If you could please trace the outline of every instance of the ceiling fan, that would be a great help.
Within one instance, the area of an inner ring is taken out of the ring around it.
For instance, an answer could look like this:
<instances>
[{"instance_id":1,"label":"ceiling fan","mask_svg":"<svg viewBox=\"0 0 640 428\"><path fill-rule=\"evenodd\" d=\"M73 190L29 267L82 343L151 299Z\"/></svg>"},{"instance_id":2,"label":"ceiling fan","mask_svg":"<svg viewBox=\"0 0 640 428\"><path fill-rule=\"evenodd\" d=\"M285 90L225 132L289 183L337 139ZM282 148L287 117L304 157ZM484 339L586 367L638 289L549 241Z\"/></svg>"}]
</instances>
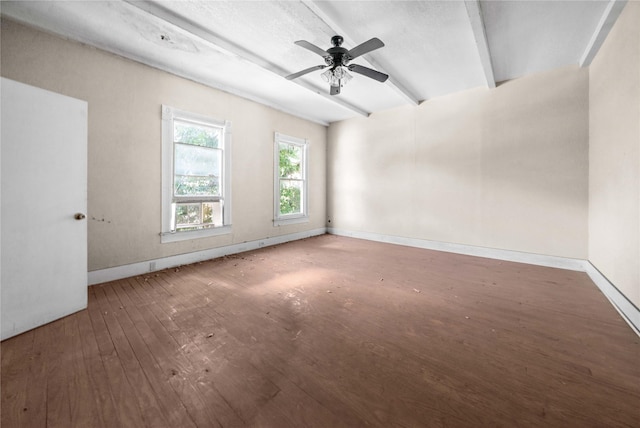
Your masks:
<instances>
[{"instance_id":1,"label":"ceiling fan","mask_svg":"<svg viewBox=\"0 0 640 428\"><path fill-rule=\"evenodd\" d=\"M326 82L330 83L330 94L335 95L340 93L340 88L349 81L353 77L346 71L348 70L368 77L383 83L388 79L388 75L372 69L356 64L349 64L350 61L362 55L384 46L384 44L379 38L373 38L349 50L341 46L343 42L343 37L338 35L334 35L331 40L333 46L325 51L308 41L300 40L293 43L307 49L323 57L325 61L325 65L317 65L287 76L286 79L291 80L311 72L329 67L331 68L321 75Z\"/></svg>"}]
</instances>

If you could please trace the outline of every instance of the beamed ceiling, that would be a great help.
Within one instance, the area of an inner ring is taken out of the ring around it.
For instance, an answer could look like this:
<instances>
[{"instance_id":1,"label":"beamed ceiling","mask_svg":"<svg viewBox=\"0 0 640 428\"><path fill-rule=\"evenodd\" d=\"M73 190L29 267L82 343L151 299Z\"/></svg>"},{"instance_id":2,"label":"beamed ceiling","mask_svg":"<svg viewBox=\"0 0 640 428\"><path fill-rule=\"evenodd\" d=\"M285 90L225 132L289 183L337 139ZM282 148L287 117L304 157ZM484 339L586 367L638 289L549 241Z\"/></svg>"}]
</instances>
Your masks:
<instances>
[{"instance_id":1,"label":"beamed ceiling","mask_svg":"<svg viewBox=\"0 0 640 428\"><path fill-rule=\"evenodd\" d=\"M2 1L0 13L12 19L274 107L283 111L324 124L408 104L415 105L432 98L477 87L495 88L496 83L567 65L588 66L625 4L626 0L596 1L314 1ZM356 73L339 95L331 96L319 70L289 82L284 76L324 62L322 57L293 43L298 40L306 40L324 49L330 48L331 36L343 35L345 48L349 49L373 37L379 37L386 46L357 58L352 62L390 74L390 78L383 84Z\"/></svg>"}]
</instances>

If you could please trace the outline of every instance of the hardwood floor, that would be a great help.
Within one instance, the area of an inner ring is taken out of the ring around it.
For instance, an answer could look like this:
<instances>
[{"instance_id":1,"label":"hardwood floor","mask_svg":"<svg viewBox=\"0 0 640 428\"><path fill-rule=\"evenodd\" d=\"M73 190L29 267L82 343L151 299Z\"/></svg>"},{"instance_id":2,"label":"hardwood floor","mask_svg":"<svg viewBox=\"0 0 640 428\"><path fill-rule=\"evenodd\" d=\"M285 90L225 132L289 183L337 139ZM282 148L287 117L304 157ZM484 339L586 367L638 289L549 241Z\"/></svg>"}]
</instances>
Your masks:
<instances>
[{"instance_id":1,"label":"hardwood floor","mask_svg":"<svg viewBox=\"0 0 640 428\"><path fill-rule=\"evenodd\" d=\"M1 427L533 427L640 427L640 341L584 273L478 258L326 235L274 247L90 287L88 309L1 343Z\"/></svg>"}]
</instances>

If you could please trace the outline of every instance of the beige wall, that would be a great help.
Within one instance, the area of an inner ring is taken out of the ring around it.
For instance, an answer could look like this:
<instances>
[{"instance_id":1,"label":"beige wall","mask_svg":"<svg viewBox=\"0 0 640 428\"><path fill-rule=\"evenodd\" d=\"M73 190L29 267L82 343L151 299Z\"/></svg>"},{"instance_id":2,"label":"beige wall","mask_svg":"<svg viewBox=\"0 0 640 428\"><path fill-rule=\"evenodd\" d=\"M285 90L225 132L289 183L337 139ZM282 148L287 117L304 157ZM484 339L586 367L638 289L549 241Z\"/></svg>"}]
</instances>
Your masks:
<instances>
[{"instance_id":1,"label":"beige wall","mask_svg":"<svg viewBox=\"0 0 640 428\"><path fill-rule=\"evenodd\" d=\"M505 83L493 90L477 89L430 100L417 107L400 108L333 124L329 127L328 172L328 208L329 226L334 228L584 259L587 255L588 165L588 70L576 66L530 76Z\"/></svg>"},{"instance_id":2,"label":"beige wall","mask_svg":"<svg viewBox=\"0 0 640 428\"><path fill-rule=\"evenodd\" d=\"M640 307L640 3L629 1L590 67L590 143L589 156L590 160L589 189L589 259L612 283L636 305Z\"/></svg>"},{"instance_id":3,"label":"beige wall","mask_svg":"<svg viewBox=\"0 0 640 428\"><path fill-rule=\"evenodd\" d=\"M1 72L4 77L88 101L89 108L88 211L89 271L269 237L325 227L326 217L326 127L297 118L264 106L74 42L67 41L7 20L2 20ZM232 186L233 210L233 233L229 235L161 245L159 234L161 227L161 104L232 121L233 143ZM275 131L294 136L310 139L310 223L273 227L273 140Z\"/></svg>"}]
</instances>

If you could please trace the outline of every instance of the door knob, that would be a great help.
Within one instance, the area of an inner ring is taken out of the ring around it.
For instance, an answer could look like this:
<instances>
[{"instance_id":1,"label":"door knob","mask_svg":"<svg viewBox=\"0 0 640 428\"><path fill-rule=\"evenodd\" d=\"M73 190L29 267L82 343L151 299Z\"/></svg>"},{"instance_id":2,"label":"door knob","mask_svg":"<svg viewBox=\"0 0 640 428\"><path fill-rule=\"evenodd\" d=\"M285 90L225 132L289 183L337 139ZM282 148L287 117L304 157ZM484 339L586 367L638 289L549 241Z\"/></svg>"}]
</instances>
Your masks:
<instances>
[{"instance_id":1,"label":"door knob","mask_svg":"<svg viewBox=\"0 0 640 428\"><path fill-rule=\"evenodd\" d=\"M76 213L74 216L74 217L76 220L80 220L85 219L86 216L84 214L80 213Z\"/></svg>"}]
</instances>

